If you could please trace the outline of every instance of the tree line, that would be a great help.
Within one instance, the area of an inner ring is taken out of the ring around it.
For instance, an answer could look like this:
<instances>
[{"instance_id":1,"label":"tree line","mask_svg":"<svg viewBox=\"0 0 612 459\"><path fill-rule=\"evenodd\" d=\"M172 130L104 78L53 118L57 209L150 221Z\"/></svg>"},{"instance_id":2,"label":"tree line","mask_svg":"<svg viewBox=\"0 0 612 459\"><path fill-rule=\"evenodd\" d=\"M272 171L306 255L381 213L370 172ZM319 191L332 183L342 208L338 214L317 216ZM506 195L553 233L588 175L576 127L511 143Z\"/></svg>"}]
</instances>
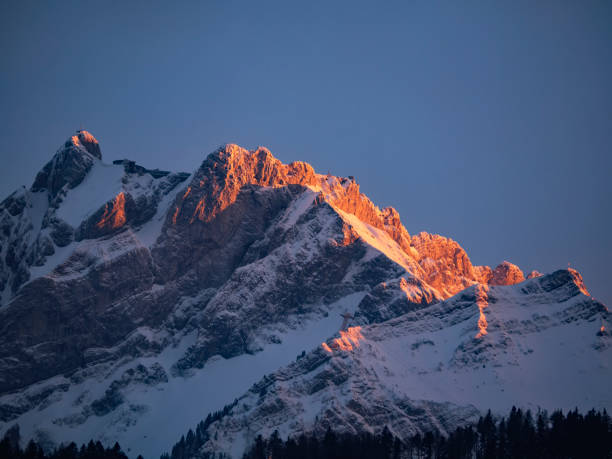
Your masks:
<instances>
[{"instance_id":1,"label":"tree line","mask_svg":"<svg viewBox=\"0 0 612 459\"><path fill-rule=\"evenodd\" d=\"M37 443L32 440L30 440L23 450L20 445L20 435L18 426L17 425L10 428L6 433L0 443L0 458L3 459L128 459L121 449L119 444L115 443L113 447L105 447L99 442L90 441L87 445L83 444L80 448L73 442L66 445L63 444L51 451L46 451ZM140 455L138 459L143 459Z\"/></svg>"},{"instance_id":2,"label":"tree line","mask_svg":"<svg viewBox=\"0 0 612 459\"><path fill-rule=\"evenodd\" d=\"M537 412L535 418L530 411L524 411L513 407L508 416L497 419L493 417L490 411L473 426L459 427L448 436L444 436L430 432L423 435L417 434L407 439L398 439L386 427L380 435L365 433L357 435L334 433L330 428L321 439L311 435L303 435L283 441L276 430L268 440L258 436L249 450L244 454L243 459L406 459L510 459L518 458L532 459L612 459L612 424L606 410L601 412L593 410L584 415L575 410L564 415L561 411L555 411L550 416L544 411Z\"/></svg>"},{"instance_id":3,"label":"tree line","mask_svg":"<svg viewBox=\"0 0 612 459\"><path fill-rule=\"evenodd\" d=\"M517 458L536 459L612 459L612 421L605 409L601 411L592 410L583 415L576 409L564 415L562 411L555 411L550 415L545 411L539 411L536 415L513 407L507 417L496 418L489 412L478 420L477 424L457 428L447 436L430 432L403 439L394 436L387 427L379 434L339 434L330 429L321 437L305 434L282 440L277 430L268 439L259 435L244 455L243 459L466 459L512 459ZM0 443L0 459L128 459L119 444L106 448L99 442L91 441L78 447L74 442L46 452L39 444L31 441L22 449L18 425L7 431ZM176 444L170 454L163 454L161 459L218 459L227 457L221 453L203 453L200 448L209 439L207 430L210 425L228 413L235 402L210 415Z\"/></svg>"}]
</instances>

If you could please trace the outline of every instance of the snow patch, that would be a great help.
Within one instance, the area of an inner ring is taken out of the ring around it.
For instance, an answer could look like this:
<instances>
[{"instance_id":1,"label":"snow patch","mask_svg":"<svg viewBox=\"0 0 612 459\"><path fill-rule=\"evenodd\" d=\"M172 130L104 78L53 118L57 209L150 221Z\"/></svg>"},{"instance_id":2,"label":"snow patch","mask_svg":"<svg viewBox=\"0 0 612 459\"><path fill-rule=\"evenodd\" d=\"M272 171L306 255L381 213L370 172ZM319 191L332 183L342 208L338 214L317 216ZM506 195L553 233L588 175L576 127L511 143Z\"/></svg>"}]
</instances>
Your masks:
<instances>
[{"instance_id":1,"label":"snow patch","mask_svg":"<svg viewBox=\"0 0 612 459\"><path fill-rule=\"evenodd\" d=\"M388 234L384 231L365 223L355 216L351 214L344 212L338 208L334 208L337 213L341 216L343 220L352 226L357 232L364 242L368 244L384 254L409 272L413 271L412 267L414 262ZM367 255L371 258L374 258L375 252L371 252Z\"/></svg>"},{"instance_id":2,"label":"snow patch","mask_svg":"<svg viewBox=\"0 0 612 459\"><path fill-rule=\"evenodd\" d=\"M69 190L58 210L56 215L63 220L75 228L92 214L122 191L122 178L124 174L123 166L119 165L108 165L96 160L87 176L76 188Z\"/></svg>"}]
</instances>

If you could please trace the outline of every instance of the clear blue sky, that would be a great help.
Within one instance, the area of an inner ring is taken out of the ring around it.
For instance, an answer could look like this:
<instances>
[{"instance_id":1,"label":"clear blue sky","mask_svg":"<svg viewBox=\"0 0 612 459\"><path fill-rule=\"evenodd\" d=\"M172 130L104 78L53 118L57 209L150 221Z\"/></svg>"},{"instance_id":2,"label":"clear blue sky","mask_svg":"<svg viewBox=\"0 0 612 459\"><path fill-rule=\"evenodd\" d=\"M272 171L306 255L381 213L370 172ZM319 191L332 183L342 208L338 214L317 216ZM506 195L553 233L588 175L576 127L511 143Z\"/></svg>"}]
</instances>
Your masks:
<instances>
[{"instance_id":1,"label":"clear blue sky","mask_svg":"<svg viewBox=\"0 0 612 459\"><path fill-rule=\"evenodd\" d=\"M525 270L551 271L571 264L581 271L594 296L612 306L612 158L612 3L587 1L431 2L188 2L29 2L4 0L0 5L0 152L2 163L0 192L3 196L22 184L30 185L35 174L64 140L81 124L99 138L105 160L128 157L146 166L191 171L219 144L233 142L249 148L265 144L281 161L306 160L320 172L356 176L364 192L380 206L394 205L411 234L423 230L450 236L463 244L474 263L494 265L507 258Z\"/></svg>"}]
</instances>

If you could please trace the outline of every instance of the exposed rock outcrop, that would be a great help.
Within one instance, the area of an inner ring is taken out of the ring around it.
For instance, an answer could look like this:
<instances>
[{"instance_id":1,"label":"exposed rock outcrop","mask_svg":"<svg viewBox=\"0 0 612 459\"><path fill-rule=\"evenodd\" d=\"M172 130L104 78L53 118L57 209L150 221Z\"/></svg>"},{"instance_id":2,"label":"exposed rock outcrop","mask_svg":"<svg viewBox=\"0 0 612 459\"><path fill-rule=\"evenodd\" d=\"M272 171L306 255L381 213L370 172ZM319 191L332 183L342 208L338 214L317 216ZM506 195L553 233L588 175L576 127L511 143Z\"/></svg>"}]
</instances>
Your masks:
<instances>
[{"instance_id":1,"label":"exposed rock outcrop","mask_svg":"<svg viewBox=\"0 0 612 459\"><path fill-rule=\"evenodd\" d=\"M418 254L418 262L424 273L424 278L427 283L437 289L444 298L451 296L477 282L485 284L490 283L491 269L486 266L473 266L464 249L454 240L439 235L422 232L412 236L412 246Z\"/></svg>"},{"instance_id":2,"label":"exposed rock outcrop","mask_svg":"<svg viewBox=\"0 0 612 459\"><path fill-rule=\"evenodd\" d=\"M493 271L491 279L489 282L493 285L513 285L521 282L525 280L524 274L519 267L507 261L505 261L498 265Z\"/></svg>"},{"instance_id":3,"label":"exposed rock outcrop","mask_svg":"<svg viewBox=\"0 0 612 459\"><path fill-rule=\"evenodd\" d=\"M73 188L77 186L85 177L93 165L95 159L101 160L101 151L97 140L88 131L78 131L76 135L70 137L54 156L43 168L37 175L31 189L34 193L45 189L50 193L51 197L55 197L64 187Z\"/></svg>"},{"instance_id":4,"label":"exposed rock outcrop","mask_svg":"<svg viewBox=\"0 0 612 459\"><path fill-rule=\"evenodd\" d=\"M542 276L542 275L543 274L536 270L533 270L528 274L527 279L530 279Z\"/></svg>"},{"instance_id":5,"label":"exposed rock outcrop","mask_svg":"<svg viewBox=\"0 0 612 459\"><path fill-rule=\"evenodd\" d=\"M185 193L176 199L174 211L167 217L175 223L209 222L235 201L241 189L246 186L275 187L294 185L308 186L322 194L322 199L334 206L357 217L364 222L387 232L403 249L409 250L410 236L401 223L398 214L393 208L379 209L364 195L360 193L358 184L353 180L317 174L309 164L302 162L296 162L286 165L273 157L268 149L261 147L254 151L249 151L233 144L228 144L207 157L194 176Z\"/></svg>"}]
</instances>

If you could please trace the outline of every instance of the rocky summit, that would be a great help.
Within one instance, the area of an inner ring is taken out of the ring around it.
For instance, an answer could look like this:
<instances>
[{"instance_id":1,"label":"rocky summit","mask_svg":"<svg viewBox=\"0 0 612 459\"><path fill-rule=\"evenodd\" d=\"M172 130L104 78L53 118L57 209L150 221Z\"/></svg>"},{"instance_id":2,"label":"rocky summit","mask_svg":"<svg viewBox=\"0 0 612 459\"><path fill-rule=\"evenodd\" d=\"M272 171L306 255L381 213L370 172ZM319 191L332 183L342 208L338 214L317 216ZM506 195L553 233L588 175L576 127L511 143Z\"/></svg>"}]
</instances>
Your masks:
<instances>
[{"instance_id":1,"label":"rocky summit","mask_svg":"<svg viewBox=\"0 0 612 459\"><path fill-rule=\"evenodd\" d=\"M64 142L28 188L18 189L0 204L0 434L18 423L25 440L32 438L45 445L97 439L110 446L118 440L130 456L158 457L210 413L226 408L200 431L193 457L216 451L238 458L259 434L321 433L331 426L346 432L379 432L386 427L399 437L432 430L443 433L472 420L487 409L505 410L514 403L529 408L612 408L607 385L612 378L612 354L608 308L590 297L579 273L571 269L526 275L508 260L494 267L473 265L460 244L447 237L423 232L410 236L393 207L380 209L361 192L354 178L317 174L307 162L282 163L263 147L251 151L229 143L209 155L193 173L152 170L127 159L105 164L98 139L83 129Z\"/></svg>"}]
</instances>

